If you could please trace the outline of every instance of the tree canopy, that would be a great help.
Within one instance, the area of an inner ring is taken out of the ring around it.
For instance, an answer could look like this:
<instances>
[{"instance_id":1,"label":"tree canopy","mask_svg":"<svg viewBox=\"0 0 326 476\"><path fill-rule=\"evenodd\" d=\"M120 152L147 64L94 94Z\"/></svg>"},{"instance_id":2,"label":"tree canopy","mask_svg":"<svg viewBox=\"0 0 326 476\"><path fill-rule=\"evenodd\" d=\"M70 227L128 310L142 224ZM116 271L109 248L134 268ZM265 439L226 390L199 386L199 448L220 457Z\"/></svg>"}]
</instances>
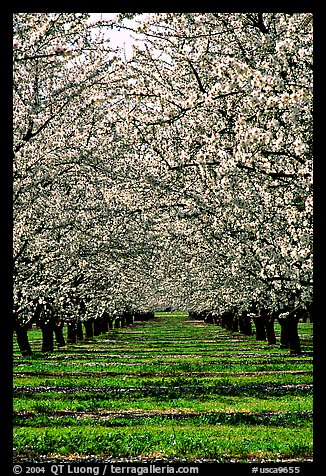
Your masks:
<instances>
[{"instance_id":1,"label":"tree canopy","mask_svg":"<svg viewBox=\"0 0 326 476\"><path fill-rule=\"evenodd\" d=\"M125 21L133 14L118 14L114 20L91 21L88 13L16 13L13 22L14 202L14 310L20 321L28 320L30 306L36 300L52 298L58 305L74 294L86 299L86 318L105 309L156 309L169 306L177 309L225 311L233 306L245 309L254 301L271 309L280 309L290 302L306 308L312 300L312 15L308 13L159 13L143 15L128 28ZM110 46L110 31L125 28L131 29L135 40L132 58L128 58Z\"/></svg>"}]
</instances>

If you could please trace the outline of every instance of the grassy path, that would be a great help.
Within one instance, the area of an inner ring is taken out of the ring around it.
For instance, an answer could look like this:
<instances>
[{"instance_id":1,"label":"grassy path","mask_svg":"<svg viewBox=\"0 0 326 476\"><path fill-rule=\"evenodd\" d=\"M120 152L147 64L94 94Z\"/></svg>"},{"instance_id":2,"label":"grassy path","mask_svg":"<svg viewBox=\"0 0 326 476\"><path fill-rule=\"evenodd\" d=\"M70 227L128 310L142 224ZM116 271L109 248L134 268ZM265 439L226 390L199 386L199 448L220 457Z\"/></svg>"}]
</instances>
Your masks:
<instances>
[{"instance_id":1,"label":"grassy path","mask_svg":"<svg viewBox=\"0 0 326 476\"><path fill-rule=\"evenodd\" d=\"M312 324L300 324L303 353L300 357L290 356L287 351L236 333L232 334L219 327L191 320L186 316L162 315L148 322L138 322L127 328L111 330L109 334L86 340L48 354L37 352L30 358L20 356L15 342L14 351L14 446L15 460L62 461L77 459L116 461L120 460L165 461L310 461L312 457ZM30 334L33 350L40 349L41 332L34 329Z\"/></svg>"}]
</instances>

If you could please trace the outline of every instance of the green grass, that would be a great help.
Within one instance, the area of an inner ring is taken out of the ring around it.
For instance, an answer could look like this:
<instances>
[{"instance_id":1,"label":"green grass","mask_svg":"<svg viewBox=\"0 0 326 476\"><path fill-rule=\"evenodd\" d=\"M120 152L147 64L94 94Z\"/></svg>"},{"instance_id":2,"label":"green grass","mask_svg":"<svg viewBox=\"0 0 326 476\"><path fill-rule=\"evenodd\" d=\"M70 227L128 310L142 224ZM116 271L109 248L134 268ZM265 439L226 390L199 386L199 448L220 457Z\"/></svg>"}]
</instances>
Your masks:
<instances>
[{"instance_id":1,"label":"green grass","mask_svg":"<svg viewBox=\"0 0 326 476\"><path fill-rule=\"evenodd\" d=\"M264 413L258 412L203 412L199 413L181 412L177 413L161 412L149 412L139 413L139 411L132 413L128 412L114 413L97 412L85 414L65 411L61 413L41 414L36 415L23 413L14 415L14 423L17 427L21 426L28 427L63 427L76 426L76 418L78 418L78 427L89 426L122 427L126 426L130 427L142 425L148 426L159 425L163 427L171 425L171 421L177 422L178 427L189 426L199 426L204 424L217 425L225 424L236 425L242 425L246 423L253 425L264 424L267 426L291 426L293 427L304 426L308 428L311 426L311 412L302 412L297 411L293 412L282 412L278 413L268 412Z\"/></svg>"},{"instance_id":2,"label":"green grass","mask_svg":"<svg viewBox=\"0 0 326 476\"><path fill-rule=\"evenodd\" d=\"M177 360L173 363L167 364L161 361L140 363L136 362L132 364L128 362L120 362L118 366L116 363L105 362L89 363L76 361L72 363L70 361L66 362L34 362L32 371L30 363L17 364L14 373L17 374L27 372L42 373L40 372L70 373L85 372L89 373L108 372L116 373L117 375L122 374L155 373L178 374L190 372L200 372L204 373L221 372L227 373L240 372L244 372L244 365L240 360L232 363L226 361L208 363L204 362L186 362ZM257 364L253 361L246 364L245 372L300 370L311 370L311 361L303 362L299 360L294 363L289 363L284 361L275 363L271 361Z\"/></svg>"},{"instance_id":3,"label":"green grass","mask_svg":"<svg viewBox=\"0 0 326 476\"><path fill-rule=\"evenodd\" d=\"M231 371L222 375L207 377L175 376L169 377L160 375L148 377L139 376L119 375L115 377L98 377L72 376L58 377L54 376L48 377L39 376L27 377L15 377L15 383L19 386L65 386L72 385L94 387L108 386L113 387L132 387L155 386L212 386L264 384L274 384L278 383L295 384L308 384L312 383L312 375L311 371L307 374L286 374L281 371L279 373L273 374L258 374L254 376L233 376Z\"/></svg>"},{"instance_id":4,"label":"green grass","mask_svg":"<svg viewBox=\"0 0 326 476\"><path fill-rule=\"evenodd\" d=\"M306 460L312 458L312 387L312 324L299 324L303 356L290 356L289 351L236 333L232 334L219 327L192 320L182 313L171 314L157 313L157 317L147 322L138 322L127 328L111 330L108 334L85 340L47 354L41 352L41 331L34 328L29 334L34 356L22 357L14 340L14 386L16 390L14 394L14 453L16 460L57 457L62 459L93 455L109 458L129 457L186 459L190 461L197 458L224 461L231 459L246 461ZM276 322L276 335L279 340L280 328Z\"/></svg>"},{"instance_id":5,"label":"green grass","mask_svg":"<svg viewBox=\"0 0 326 476\"><path fill-rule=\"evenodd\" d=\"M14 403L14 411L33 411L40 412L63 411L63 410L89 412L90 411L103 411L108 410L123 411L166 411L168 410L177 412L182 411L196 412L215 411L222 411L229 412L233 411L248 412L286 411L290 412L299 411L309 411L312 409L313 399L312 395L290 395L266 398L262 397L255 397L243 395L239 396L209 395L205 396L205 401L203 401L201 396L189 398L181 397L172 400L168 399L145 397L139 399L131 396L127 399L122 399L118 397L103 398L103 396L93 397L86 392L80 393L77 399L75 394L69 395L61 394L59 399L57 392L51 392L46 394L34 394L32 398L20 397L15 398Z\"/></svg>"},{"instance_id":6,"label":"green grass","mask_svg":"<svg viewBox=\"0 0 326 476\"><path fill-rule=\"evenodd\" d=\"M37 428L21 427L16 429L17 443L16 452L30 456L34 456L47 453L51 454L68 455L77 451L78 455L99 455L104 457L151 456L185 457L190 459L203 457L211 459L239 458L243 460L254 458L266 458L272 460L280 457L287 458L299 457L304 458L310 456L312 451L311 430L297 427L295 433L292 428L287 428L259 425L250 427L250 432L247 425L189 425L180 427L172 424L164 426L154 424L150 426L132 426L113 428L90 426L62 428L52 427Z\"/></svg>"}]
</instances>

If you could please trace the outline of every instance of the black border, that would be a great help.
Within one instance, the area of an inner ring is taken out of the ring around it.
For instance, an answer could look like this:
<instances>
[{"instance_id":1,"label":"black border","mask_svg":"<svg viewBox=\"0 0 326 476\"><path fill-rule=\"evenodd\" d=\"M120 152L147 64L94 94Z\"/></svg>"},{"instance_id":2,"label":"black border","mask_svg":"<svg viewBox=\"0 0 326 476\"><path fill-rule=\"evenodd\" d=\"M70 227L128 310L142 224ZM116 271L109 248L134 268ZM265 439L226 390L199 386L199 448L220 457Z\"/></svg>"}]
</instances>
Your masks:
<instances>
[{"instance_id":1,"label":"black border","mask_svg":"<svg viewBox=\"0 0 326 476\"><path fill-rule=\"evenodd\" d=\"M323 237L323 198L324 179L326 175L322 173L324 158L322 154L322 132L321 128L323 111L321 106L322 90L321 80L322 54L321 39L324 33L324 28L321 4L314 2L299 3L296 1L264 3L251 1L237 4L233 2L202 2L198 4L187 4L165 1L149 5L127 1L103 5L99 2L93 2L85 9L86 5L78 3L69 5L58 2L17 2L7 5L2 13L2 59L7 58L2 73L3 85L1 97L2 124L1 129L7 148L1 160L2 171L0 175L2 256L1 265L1 305L3 330L0 334L1 340L0 349L3 354L1 358L2 395L0 415L4 421L0 423L0 428L3 433L0 446L1 452L0 467L3 475L13 474L12 423L12 318L12 196L12 65L12 13L17 12L73 12L77 11L92 12L121 10L138 13L144 11L171 12L197 11L201 12L214 11L216 6L219 11L230 12L312 12L314 16L314 168L314 334L314 461L310 463L200 463L162 463L164 467L169 464L175 466L199 466L199 476L206 474L222 475L231 472L235 474L252 474L251 467L267 468L295 466L300 468L300 475L319 475L324 461L322 414L323 407L322 386L323 377L322 368L322 354L323 336L322 325L325 321L322 311L323 296L326 290L323 279L322 254L326 241ZM145 466L140 463L115 463L114 466ZM51 474L51 464L44 463L47 472L39 474ZM94 465L103 469L106 463ZM70 463L72 470L77 464ZM22 463L22 467L28 466L28 463ZM106 474L111 474L108 468ZM284 472L276 474L290 474Z\"/></svg>"}]
</instances>

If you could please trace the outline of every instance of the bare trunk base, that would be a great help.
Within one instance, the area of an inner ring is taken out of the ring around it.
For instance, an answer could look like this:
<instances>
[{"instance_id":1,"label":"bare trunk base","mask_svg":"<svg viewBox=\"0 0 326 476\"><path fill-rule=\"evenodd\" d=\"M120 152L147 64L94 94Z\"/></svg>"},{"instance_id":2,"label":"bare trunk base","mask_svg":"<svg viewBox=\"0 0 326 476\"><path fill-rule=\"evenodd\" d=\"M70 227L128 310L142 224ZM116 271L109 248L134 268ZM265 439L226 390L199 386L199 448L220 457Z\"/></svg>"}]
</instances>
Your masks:
<instances>
[{"instance_id":1,"label":"bare trunk base","mask_svg":"<svg viewBox=\"0 0 326 476\"><path fill-rule=\"evenodd\" d=\"M76 344L77 342L77 327L76 322L68 322L67 325L67 343L70 344Z\"/></svg>"},{"instance_id":2,"label":"bare trunk base","mask_svg":"<svg viewBox=\"0 0 326 476\"><path fill-rule=\"evenodd\" d=\"M259 317L254 317L253 320L255 325L256 331L256 340L259 341L266 341L266 332L263 320Z\"/></svg>"},{"instance_id":3,"label":"bare trunk base","mask_svg":"<svg viewBox=\"0 0 326 476\"><path fill-rule=\"evenodd\" d=\"M54 348L54 326L52 322L51 323L43 324L41 325L42 337L42 352L53 352Z\"/></svg>"},{"instance_id":4,"label":"bare trunk base","mask_svg":"<svg viewBox=\"0 0 326 476\"><path fill-rule=\"evenodd\" d=\"M102 324L100 319L95 319L94 322L94 336L98 336L100 335L102 330L101 327L102 327L101 324Z\"/></svg>"},{"instance_id":5,"label":"bare trunk base","mask_svg":"<svg viewBox=\"0 0 326 476\"><path fill-rule=\"evenodd\" d=\"M85 332L85 337L88 338L92 338L94 336L93 327L93 321L94 320L90 319L84 322Z\"/></svg>"},{"instance_id":6,"label":"bare trunk base","mask_svg":"<svg viewBox=\"0 0 326 476\"><path fill-rule=\"evenodd\" d=\"M83 335L83 330L82 323L83 322L79 321L77 323L76 336L77 334L77 340L83 340L84 336Z\"/></svg>"},{"instance_id":7,"label":"bare trunk base","mask_svg":"<svg viewBox=\"0 0 326 476\"><path fill-rule=\"evenodd\" d=\"M281 326L281 335L280 348L289 348L291 354L297 355L301 355L301 350L300 339L298 333L298 318L295 316L290 316L278 319L278 321Z\"/></svg>"},{"instance_id":8,"label":"bare trunk base","mask_svg":"<svg viewBox=\"0 0 326 476\"><path fill-rule=\"evenodd\" d=\"M15 329L17 340L18 345L21 353L24 356L32 355L33 353L30 346L28 338L28 331L27 327L23 327L17 325Z\"/></svg>"},{"instance_id":9,"label":"bare trunk base","mask_svg":"<svg viewBox=\"0 0 326 476\"><path fill-rule=\"evenodd\" d=\"M59 325L61 326L56 325L54 328L54 332L57 346L59 347L63 347L66 345L63 333L63 326Z\"/></svg>"},{"instance_id":10,"label":"bare trunk base","mask_svg":"<svg viewBox=\"0 0 326 476\"><path fill-rule=\"evenodd\" d=\"M251 319L247 314L246 312L242 312L242 313L239 317L239 329L242 334L251 336L253 333L252 328Z\"/></svg>"}]
</instances>

